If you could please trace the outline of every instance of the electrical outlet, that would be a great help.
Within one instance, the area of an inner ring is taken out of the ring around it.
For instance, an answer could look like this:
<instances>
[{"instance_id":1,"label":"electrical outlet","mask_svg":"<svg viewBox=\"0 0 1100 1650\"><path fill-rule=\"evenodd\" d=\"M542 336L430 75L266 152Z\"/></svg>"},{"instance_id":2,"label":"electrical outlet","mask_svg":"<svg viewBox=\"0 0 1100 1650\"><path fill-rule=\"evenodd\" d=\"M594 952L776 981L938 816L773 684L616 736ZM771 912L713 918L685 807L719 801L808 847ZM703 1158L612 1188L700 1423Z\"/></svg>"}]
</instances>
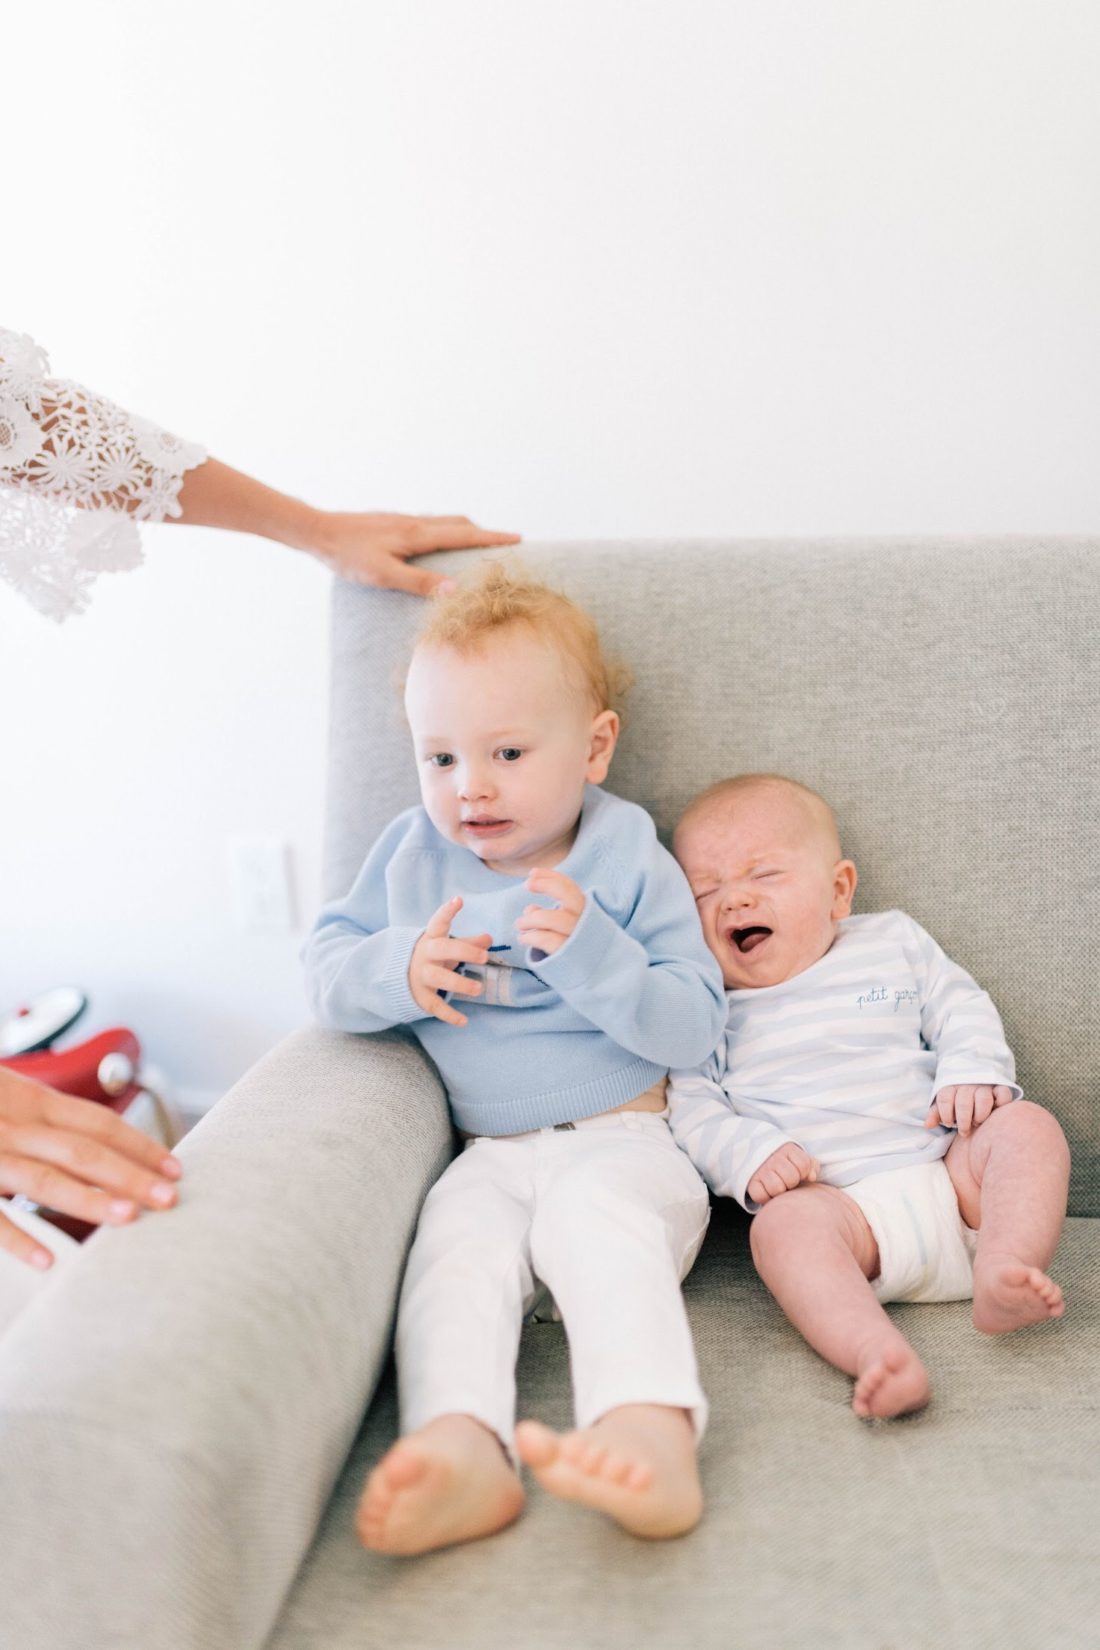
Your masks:
<instances>
[{"instance_id":1,"label":"electrical outlet","mask_svg":"<svg viewBox=\"0 0 1100 1650\"><path fill-rule=\"evenodd\" d=\"M240 835L229 838L230 876L236 925L246 932L273 934L292 932L295 926L290 874L290 853L288 844L280 838Z\"/></svg>"}]
</instances>

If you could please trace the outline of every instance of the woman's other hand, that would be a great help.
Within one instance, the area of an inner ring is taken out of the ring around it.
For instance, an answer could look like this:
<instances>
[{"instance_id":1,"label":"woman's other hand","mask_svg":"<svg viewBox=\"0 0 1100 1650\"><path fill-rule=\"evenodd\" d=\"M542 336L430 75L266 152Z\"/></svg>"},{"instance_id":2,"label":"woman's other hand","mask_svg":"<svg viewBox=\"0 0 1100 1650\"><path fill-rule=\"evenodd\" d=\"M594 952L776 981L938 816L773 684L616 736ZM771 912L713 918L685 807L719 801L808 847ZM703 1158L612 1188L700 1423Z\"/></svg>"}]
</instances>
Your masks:
<instances>
[{"instance_id":1,"label":"woman's other hand","mask_svg":"<svg viewBox=\"0 0 1100 1650\"><path fill-rule=\"evenodd\" d=\"M140 1206L156 1211L175 1204L181 1166L163 1145L129 1125L106 1106L67 1095L0 1067L0 1194L22 1194L51 1209L92 1224L122 1225L136 1217ZM27 1263L46 1270L54 1256L20 1227L0 1214L0 1246Z\"/></svg>"}]
</instances>

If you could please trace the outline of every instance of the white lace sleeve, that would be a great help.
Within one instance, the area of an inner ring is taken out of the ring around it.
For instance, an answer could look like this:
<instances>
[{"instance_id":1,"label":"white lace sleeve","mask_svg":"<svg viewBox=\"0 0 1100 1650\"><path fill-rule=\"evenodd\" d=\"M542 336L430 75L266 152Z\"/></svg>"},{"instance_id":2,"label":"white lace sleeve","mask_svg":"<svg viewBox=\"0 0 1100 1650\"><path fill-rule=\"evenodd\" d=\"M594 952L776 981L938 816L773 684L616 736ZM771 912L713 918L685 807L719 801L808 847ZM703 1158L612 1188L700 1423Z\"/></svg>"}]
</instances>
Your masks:
<instances>
[{"instance_id":1,"label":"white lace sleeve","mask_svg":"<svg viewBox=\"0 0 1100 1650\"><path fill-rule=\"evenodd\" d=\"M73 382L49 378L48 358L30 337L0 328L0 575L41 612L59 621L87 607L90 587L100 573L134 568L142 561L137 521L160 521L181 514L178 496L185 472L206 460L207 452L168 433Z\"/></svg>"}]
</instances>

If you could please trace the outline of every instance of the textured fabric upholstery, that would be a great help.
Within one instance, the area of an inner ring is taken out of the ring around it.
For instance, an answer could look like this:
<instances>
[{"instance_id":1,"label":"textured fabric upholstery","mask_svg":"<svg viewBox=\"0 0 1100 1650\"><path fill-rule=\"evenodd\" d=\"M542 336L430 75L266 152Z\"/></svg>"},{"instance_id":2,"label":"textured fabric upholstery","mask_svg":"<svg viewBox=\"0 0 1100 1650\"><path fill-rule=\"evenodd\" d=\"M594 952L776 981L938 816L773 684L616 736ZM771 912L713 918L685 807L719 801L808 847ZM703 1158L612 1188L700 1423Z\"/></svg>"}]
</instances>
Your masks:
<instances>
[{"instance_id":1,"label":"textured fabric upholstery","mask_svg":"<svg viewBox=\"0 0 1100 1650\"><path fill-rule=\"evenodd\" d=\"M0 1645L39 1644L51 1650L243 1650L261 1643L312 1534L375 1384L387 1345L398 1281L420 1200L450 1155L450 1134L439 1082L418 1047L390 1037L374 1041L367 1059L360 1040L310 1030L294 1036L260 1063L181 1144L186 1190L176 1210L96 1235L0 1340Z\"/></svg>"},{"instance_id":2,"label":"textured fabric upholstery","mask_svg":"<svg viewBox=\"0 0 1100 1650\"><path fill-rule=\"evenodd\" d=\"M754 1277L741 1212L720 1208L686 1292L713 1416L701 1456L708 1512L692 1535L662 1546L636 1542L598 1517L533 1491L522 1520L494 1539L404 1562L362 1553L350 1524L363 1473L393 1439L397 1419L388 1375L340 1472L385 1356L398 1277L421 1198L450 1150L442 1094L427 1060L401 1037L347 1038L308 1032L290 1040L252 1071L185 1144L187 1196L178 1211L100 1236L0 1343L0 1641L74 1650L546 1650L729 1650L1092 1649L1096 1644L1100 1430L1094 1373L1100 1348L1100 1219L1071 1219L1053 1268L1069 1298L1066 1319L993 1342L975 1334L965 1305L890 1308L931 1368L935 1397L926 1412L891 1423L858 1423L849 1410L850 1383L805 1347ZM830 796L861 874L859 909L905 907L994 993L1027 1090L1061 1117L1075 1154L1073 1206L1079 1217L1100 1215L1096 1089L1098 686L1095 642L1100 576L1095 542L1059 540L525 546L523 559L585 602L638 678L610 787L650 808L666 834L689 796L719 775L753 768L793 773ZM395 686L422 609L409 598L336 586L326 891L343 892L379 828L417 794ZM520 1412L569 1423L568 1365L560 1325L527 1328L520 1365Z\"/></svg>"},{"instance_id":3,"label":"textured fabric upholstery","mask_svg":"<svg viewBox=\"0 0 1100 1650\"><path fill-rule=\"evenodd\" d=\"M755 1275L748 1251L746 1217L728 1205L717 1214L685 1291L712 1415L700 1456L707 1511L697 1531L666 1546L639 1543L597 1516L533 1490L520 1522L490 1540L404 1562L362 1552L351 1523L363 1476L394 1436L397 1412L389 1380L381 1391L268 1650L641 1650L1074 1650L1096 1650L1100 1537L1096 1525L1100 1431L1095 1381L1100 1317L1100 1243L1095 1220L1070 1221L1055 1266L1072 1303L1072 1318L998 1342L978 1336L964 1304L890 1308L934 1374L933 1404L921 1414L891 1422L858 1422L849 1409L851 1382L817 1357L782 1316ZM570 1426L567 1359L562 1326L545 1322L526 1328L519 1370L519 1411Z\"/></svg>"}]
</instances>

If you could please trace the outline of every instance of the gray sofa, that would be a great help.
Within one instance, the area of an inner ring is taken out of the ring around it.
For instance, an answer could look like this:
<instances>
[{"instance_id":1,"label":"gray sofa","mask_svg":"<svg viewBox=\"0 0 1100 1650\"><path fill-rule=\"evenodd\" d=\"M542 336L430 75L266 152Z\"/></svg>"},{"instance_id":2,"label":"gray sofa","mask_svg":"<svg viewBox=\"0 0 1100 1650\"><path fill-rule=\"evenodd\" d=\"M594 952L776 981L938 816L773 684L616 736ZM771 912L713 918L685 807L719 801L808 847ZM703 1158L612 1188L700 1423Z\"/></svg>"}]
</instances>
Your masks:
<instances>
[{"instance_id":1,"label":"gray sofa","mask_svg":"<svg viewBox=\"0 0 1100 1650\"><path fill-rule=\"evenodd\" d=\"M300 1032L260 1062L185 1142L186 1190L179 1210L98 1235L0 1343L0 1644L61 1650L487 1650L637 1650L638 1646L941 1650L946 1646L1095 1647L1100 1641L1100 1429L1096 1395L1100 1278L1097 1089L1099 545L1089 540L540 544L523 557L589 606L638 679L609 787L647 806L665 832L694 791L723 773L763 768L797 775L832 798L861 877L857 910L904 906L989 988L1000 1007L1026 1092L1058 1113L1074 1151L1071 1215L1053 1268L1069 1297L1066 1319L998 1342L978 1337L965 1304L892 1308L933 1372L934 1400L925 1413L890 1423L859 1423L849 1411L850 1383L805 1347L754 1278L741 1212L722 1206L686 1289L713 1418L701 1455L708 1513L690 1537L655 1547L534 1490L522 1520L495 1539L405 1562L364 1554L353 1540L352 1513L361 1479L397 1427L386 1352L398 1279L422 1196L452 1149L442 1093L431 1066L411 1039ZM416 796L393 680L420 614L409 598L338 585L334 599L332 753L327 842L327 889L343 891L380 826ZM520 1410L566 1425L570 1414L562 1326L537 1322L524 1333Z\"/></svg>"}]
</instances>

